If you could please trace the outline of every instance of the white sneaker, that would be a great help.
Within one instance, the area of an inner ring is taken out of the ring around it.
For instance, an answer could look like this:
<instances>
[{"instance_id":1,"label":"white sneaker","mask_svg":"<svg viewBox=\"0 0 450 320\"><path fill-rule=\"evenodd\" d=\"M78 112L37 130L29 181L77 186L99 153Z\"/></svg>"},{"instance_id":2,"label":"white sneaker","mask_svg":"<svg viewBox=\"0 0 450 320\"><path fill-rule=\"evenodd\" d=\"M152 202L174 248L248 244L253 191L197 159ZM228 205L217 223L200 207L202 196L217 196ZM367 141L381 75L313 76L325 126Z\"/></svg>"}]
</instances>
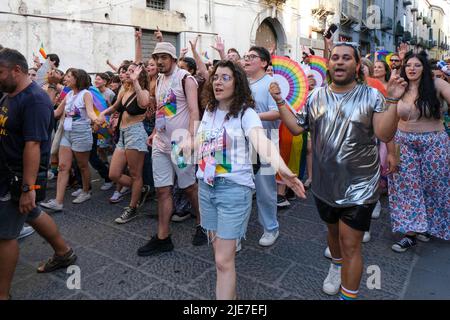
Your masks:
<instances>
[{"instance_id":1,"label":"white sneaker","mask_svg":"<svg viewBox=\"0 0 450 320\"><path fill-rule=\"evenodd\" d=\"M78 197L71 202L75 204L80 204L90 199L91 197L91 193L89 192L85 193L87 192L82 191Z\"/></svg>"},{"instance_id":2,"label":"white sneaker","mask_svg":"<svg viewBox=\"0 0 450 320\"><path fill-rule=\"evenodd\" d=\"M364 234L362 242L365 243L369 242L371 238L370 232L364 232Z\"/></svg>"},{"instance_id":3,"label":"white sneaker","mask_svg":"<svg viewBox=\"0 0 450 320\"><path fill-rule=\"evenodd\" d=\"M128 194L131 193L131 188L127 187L125 187L125 186L121 188L120 192L123 196Z\"/></svg>"},{"instance_id":4,"label":"white sneaker","mask_svg":"<svg viewBox=\"0 0 450 320\"><path fill-rule=\"evenodd\" d=\"M329 248L328 245L324 252L324 256L329 259L332 259L332 256Z\"/></svg>"},{"instance_id":5,"label":"white sneaker","mask_svg":"<svg viewBox=\"0 0 450 320\"><path fill-rule=\"evenodd\" d=\"M105 191L106 191L112 188L114 184L112 183L114 182L105 182L100 188L100 190Z\"/></svg>"},{"instance_id":6,"label":"white sneaker","mask_svg":"<svg viewBox=\"0 0 450 320\"><path fill-rule=\"evenodd\" d=\"M279 235L279 231L278 230L274 232L271 232L265 231L260 240L259 241L259 245L264 246L270 246L274 244Z\"/></svg>"},{"instance_id":7,"label":"white sneaker","mask_svg":"<svg viewBox=\"0 0 450 320\"><path fill-rule=\"evenodd\" d=\"M119 191L114 191L113 195L109 198L110 203L117 203L121 201L123 196Z\"/></svg>"},{"instance_id":8,"label":"white sneaker","mask_svg":"<svg viewBox=\"0 0 450 320\"><path fill-rule=\"evenodd\" d=\"M45 202L40 203L40 205L41 207L55 211L62 211L63 209L63 204L58 204L56 201L56 199L52 199L45 203Z\"/></svg>"},{"instance_id":9,"label":"white sneaker","mask_svg":"<svg viewBox=\"0 0 450 320\"><path fill-rule=\"evenodd\" d=\"M234 252L239 253L237 252L241 251L242 247L240 238L239 240L238 238L236 241L236 251Z\"/></svg>"},{"instance_id":10,"label":"white sneaker","mask_svg":"<svg viewBox=\"0 0 450 320\"><path fill-rule=\"evenodd\" d=\"M332 264L331 263L328 274L326 278L323 283L323 290L326 294L330 295L334 295L338 293L340 289L341 283L341 267L337 267L336 265Z\"/></svg>"},{"instance_id":11,"label":"white sneaker","mask_svg":"<svg viewBox=\"0 0 450 320\"><path fill-rule=\"evenodd\" d=\"M71 193L72 198L73 197L77 197L84 191L82 190L84 189L80 188L75 191Z\"/></svg>"},{"instance_id":12,"label":"white sneaker","mask_svg":"<svg viewBox=\"0 0 450 320\"><path fill-rule=\"evenodd\" d=\"M0 202L6 202L10 200L11 199L11 195L8 191L5 195L0 197Z\"/></svg>"},{"instance_id":13,"label":"white sneaker","mask_svg":"<svg viewBox=\"0 0 450 320\"><path fill-rule=\"evenodd\" d=\"M24 226L21 231L20 234L17 239L21 239L26 237L29 236L35 232L35 230L30 226Z\"/></svg>"},{"instance_id":14,"label":"white sneaker","mask_svg":"<svg viewBox=\"0 0 450 320\"><path fill-rule=\"evenodd\" d=\"M379 200L376 204L376 205L372 213L372 214L371 218L374 219L378 219L380 217L381 209L381 204Z\"/></svg>"},{"instance_id":15,"label":"white sneaker","mask_svg":"<svg viewBox=\"0 0 450 320\"><path fill-rule=\"evenodd\" d=\"M49 169L47 173L47 177L48 181L50 181L54 179L55 177L54 173L50 170Z\"/></svg>"}]
</instances>

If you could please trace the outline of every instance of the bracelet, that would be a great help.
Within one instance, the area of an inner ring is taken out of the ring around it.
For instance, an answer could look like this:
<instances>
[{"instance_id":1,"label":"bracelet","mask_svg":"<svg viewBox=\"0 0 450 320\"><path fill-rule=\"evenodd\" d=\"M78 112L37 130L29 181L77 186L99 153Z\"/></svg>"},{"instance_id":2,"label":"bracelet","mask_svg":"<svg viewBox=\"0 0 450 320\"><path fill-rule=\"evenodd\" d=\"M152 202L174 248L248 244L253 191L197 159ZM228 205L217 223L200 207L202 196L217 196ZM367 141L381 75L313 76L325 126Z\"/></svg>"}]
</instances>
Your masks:
<instances>
[{"instance_id":1,"label":"bracelet","mask_svg":"<svg viewBox=\"0 0 450 320\"><path fill-rule=\"evenodd\" d=\"M386 102L398 103L397 102L401 99L397 98L399 99L387 97L385 98Z\"/></svg>"},{"instance_id":2,"label":"bracelet","mask_svg":"<svg viewBox=\"0 0 450 320\"><path fill-rule=\"evenodd\" d=\"M286 104L285 100L284 99L280 101L277 101L276 103L278 107L283 106Z\"/></svg>"}]
</instances>

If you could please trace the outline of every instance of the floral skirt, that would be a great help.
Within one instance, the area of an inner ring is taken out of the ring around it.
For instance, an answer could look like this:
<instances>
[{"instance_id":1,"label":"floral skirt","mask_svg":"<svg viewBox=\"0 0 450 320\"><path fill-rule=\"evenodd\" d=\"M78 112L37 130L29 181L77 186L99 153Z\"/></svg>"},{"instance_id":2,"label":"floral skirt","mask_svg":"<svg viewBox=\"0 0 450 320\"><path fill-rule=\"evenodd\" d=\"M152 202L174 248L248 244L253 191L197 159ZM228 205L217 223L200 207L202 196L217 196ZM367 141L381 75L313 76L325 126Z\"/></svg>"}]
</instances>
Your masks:
<instances>
[{"instance_id":1,"label":"floral skirt","mask_svg":"<svg viewBox=\"0 0 450 320\"><path fill-rule=\"evenodd\" d=\"M429 233L433 236L446 240L450 240L450 142L447 132L409 133L398 130L394 142L400 144L401 148L399 171L389 176L389 203L393 232L405 233L410 232Z\"/></svg>"}]
</instances>

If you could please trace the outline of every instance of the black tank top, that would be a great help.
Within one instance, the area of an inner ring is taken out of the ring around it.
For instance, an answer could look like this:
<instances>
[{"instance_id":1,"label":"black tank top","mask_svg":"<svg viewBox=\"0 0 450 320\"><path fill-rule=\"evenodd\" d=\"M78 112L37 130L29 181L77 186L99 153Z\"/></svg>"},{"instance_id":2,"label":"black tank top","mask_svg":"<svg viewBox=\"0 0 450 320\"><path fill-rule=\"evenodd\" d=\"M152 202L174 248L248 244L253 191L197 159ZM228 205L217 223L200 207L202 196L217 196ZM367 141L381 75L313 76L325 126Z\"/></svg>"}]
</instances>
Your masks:
<instances>
[{"instance_id":1,"label":"black tank top","mask_svg":"<svg viewBox=\"0 0 450 320\"><path fill-rule=\"evenodd\" d=\"M146 109L140 108L137 100L136 93L133 93L126 101L124 106L121 101L123 100L119 101L119 105L117 110L119 113L123 113L125 111L130 115L132 116L141 115L146 113Z\"/></svg>"}]
</instances>

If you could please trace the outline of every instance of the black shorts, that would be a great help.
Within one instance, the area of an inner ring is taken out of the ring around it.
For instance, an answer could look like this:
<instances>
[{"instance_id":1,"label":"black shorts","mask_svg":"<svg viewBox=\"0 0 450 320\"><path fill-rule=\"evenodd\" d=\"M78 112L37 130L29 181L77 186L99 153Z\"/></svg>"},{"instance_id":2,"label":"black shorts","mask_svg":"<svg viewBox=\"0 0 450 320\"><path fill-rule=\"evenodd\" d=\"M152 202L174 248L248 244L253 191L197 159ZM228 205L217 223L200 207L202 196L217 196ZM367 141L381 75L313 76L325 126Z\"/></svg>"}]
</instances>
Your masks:
<instances>
[{"instance_id":1,"label":"black shorts","mask_svg":"<svg viewBox=\"0 0 450 320\"><path fill-rule=\"evenodd\" d=\"M27 214L22 214L20 213L18 204L11 201L4 202L0 201L0 240L11 240L15 239L19 236L23 226L25 222L29 222L34 220L40 215L42 211L40 207L38 206L29 213Z\"/></svg>"},{"instance_id":2,"label":"black shorts","mask_svg":"<svg viewBox=\"0 0 450 320\"><path fill-rule=\"evenodd\" d=\"M370 204L351 206L353 207L333 207L314 196L317 208L320 216L323 221L329 224L336 224L340 220L344 222L347 225L356 230L363 231L369 231L371 220L372 213L377 203Z\"/></svg>"}]
</instances>

